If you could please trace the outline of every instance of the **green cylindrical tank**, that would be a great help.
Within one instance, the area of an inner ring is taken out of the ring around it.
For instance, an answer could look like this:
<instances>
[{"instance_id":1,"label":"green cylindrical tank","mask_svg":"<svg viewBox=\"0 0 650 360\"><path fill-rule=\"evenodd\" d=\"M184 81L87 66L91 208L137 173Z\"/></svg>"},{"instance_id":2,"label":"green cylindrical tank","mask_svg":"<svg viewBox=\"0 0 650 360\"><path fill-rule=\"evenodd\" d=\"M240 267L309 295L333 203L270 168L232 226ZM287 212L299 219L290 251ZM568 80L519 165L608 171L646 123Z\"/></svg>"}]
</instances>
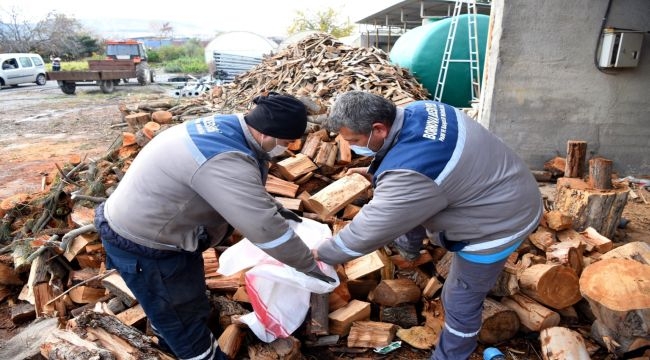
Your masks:
<instances>
[{"instance_id":1,"label":"green cylindrical tank","mask_svg":"<svg viewBox=\"0 0 650 360\"><path fill-rule=\"evenodd\" d=\"M434 96L449 30L452 18L447 18L420 26L406 32L396 41L390 52L389 56L392 63L408 69L415 77L430 93L430 99ZM471 100L471 78L469 62L453 62L453 60L469 60L468 16L473 16L465 14L458 17L457 29L453 46L442 98L442 102L459 107L469 107ZM479 70L482 77L489 20L489 16L478 14L476 22L477 26L479 62Z\"/></svg>"}]
</instances>

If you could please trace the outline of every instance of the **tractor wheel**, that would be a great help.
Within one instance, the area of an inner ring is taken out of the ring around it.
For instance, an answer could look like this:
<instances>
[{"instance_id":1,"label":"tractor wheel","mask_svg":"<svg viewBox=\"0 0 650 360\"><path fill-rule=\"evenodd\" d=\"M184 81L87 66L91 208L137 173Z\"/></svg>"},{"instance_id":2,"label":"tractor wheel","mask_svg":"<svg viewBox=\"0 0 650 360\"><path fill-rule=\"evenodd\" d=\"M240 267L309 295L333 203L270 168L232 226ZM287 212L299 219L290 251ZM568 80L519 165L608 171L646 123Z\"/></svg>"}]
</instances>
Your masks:
<instances>
[{"instance_id":1,"label":"tractor wheel","mask_svg":"<svg viewBox=\"0 0 650 360\"><path fill-rule=\"evenodd\" d=\"M150 79L150 70L147 62L142 62L137 65L136 70L136 77L139 85L146 85L149 83Z\"/></svg>"},{"instance_id":2,"label":"tractor wheel","mask_svg":"<svg viewBox=\"0 0 650 360\"><path fill-rule=\"evenodd\" d=\"M60 82L59 83L60 89L61 89L63 93L70 95L74 95L76 88L76 83L74 82L66 81L62 81Z\"/></svg>"},{"instance_id":3,"label":"tractor wheel","mask_svg":"<svg viewBox=\"0 0 650 360\"><path fill-rule=\"evenodd\" d=\"M108 93L112 93L114 89L114 84L113 80L102 80L99 85L102 92L108 94Z\"/></svg>"}]
</instances>

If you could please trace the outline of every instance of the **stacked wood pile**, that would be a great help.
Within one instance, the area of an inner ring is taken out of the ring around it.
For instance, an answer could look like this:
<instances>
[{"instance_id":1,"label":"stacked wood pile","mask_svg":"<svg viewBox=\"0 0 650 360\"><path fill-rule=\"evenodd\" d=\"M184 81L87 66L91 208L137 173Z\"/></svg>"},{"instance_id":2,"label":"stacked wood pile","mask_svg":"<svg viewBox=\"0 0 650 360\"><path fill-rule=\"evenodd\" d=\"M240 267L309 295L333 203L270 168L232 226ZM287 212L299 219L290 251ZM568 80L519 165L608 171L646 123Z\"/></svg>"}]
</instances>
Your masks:
<instances>
[{"instance_id":1,"label":"stacked wood pile","mask_svg":"<svg viewBox=\"0 0 650 360\"><path fill-rule=\"evenodd\" d=\"M86 358L170 358L154 345L144 312L118 274L105 269L103 248L92 225L93 205L109 196L142 146L170 125L191 116L220 111L221 106L245 107L258 92L274 90L306 96L312 120L326 112L326 102L339 92L367 85L362 78L339 67L372 67L373 61L361 66L363 57L381 58L376 51L367 53L345 47L337 53L347 61L335 61L329 54L337 54L334 40L313 38L285 51L286 55L264 62L267 72L256 69L239 79L239 88L223 88L221 94L173 105L167 100L120 107L128 127L104 157L92 160L73 157L67 164L57 165L58 175L44 178L42 194L18 194L1 202L0 240L6 245L0 258L0 300L13 302L11 319L17 324L45 317L57 317L68 326L53 333L41 346L41 354L49 359ZM539 227L509 259L502 276L486 301L479 339L482 345L508 344L522 334L538 334L532 348L541 348L544 359L560 359L564 350L578 359L614 354L626 358L650 344L648 336L650 297L647 287L650 249L646 243L614 244L598 217L582 215L595 213L596 206L615 219L625 202L609 202L609 208L594 199L625 191L625 184L612 184L612 189L597 190L589 179L581 194L559 191L567 186L558 180L558 197L551 202ZM346 358L368 357L371 348L388 346L401 339L403 349L416 358L427 358L441 331L444 322L440 290L449 271L451 254L426 242L418 260L406 261L389 246L338 267L341 284L330 295L313 295L311 310L304 326L291 337L266 344L259 341L236 318L251 311L241 273L226 277L215 273L223 247L204 252L206 284L219 317L215 320L224 331L218 340L221 347L232 358L300 358L301 353L323 355L323 347ZM314 125L272 166L266 188L285 206L303 216L328 224L334 233L343 228L372 196L369 182L360 175L344 176L347 168L367 165L370 159L353 155L344 139ZM288 66L330 72L333 78L319 80L318 73L300 81ZM527 343L519 346L508 346L518 358L536 359ZM571 202L564 197L579 199L582 206L572 212L560 206ZM402 90L383 89L383 96L400 96L406 86L398 81ZM330 86L346 82L336 75L353 79L346 87ZM225 247L237 242L241 236L234 235ZM290 62L290 54L296 54L300 61ZM417 99L421 94L410 94L409 99ZM277 82L267 79L272 73Z\"/></svg>"},{"instance_id":2,"label":"stacked wood pile","mask_svg":"<svg viewBox=\"0 0 650 360\"><path fill-rule=\"evenodd\" d=\"M328 109L337 94L353 90L364 90L384 96L399 105L428 98L428 92L407 70L390 63L387 53L377 48L352 47L344 44L329 35L321 33L311 35L271 56L265 57L263 61L251 70L236 77L232 83L216 87L199 97L180 101L164 101L140 104L125 105L121 110L126 115L139 112L149 112L159 110L170 111L175 121L181 121L204 114L217 113L244 112L252 106L252 101L255 96L271 91L290 94L299 97L308 98L320 109ZM312 120L319 123L322 116L314 115Z\"/></svg>"}]
</instances>

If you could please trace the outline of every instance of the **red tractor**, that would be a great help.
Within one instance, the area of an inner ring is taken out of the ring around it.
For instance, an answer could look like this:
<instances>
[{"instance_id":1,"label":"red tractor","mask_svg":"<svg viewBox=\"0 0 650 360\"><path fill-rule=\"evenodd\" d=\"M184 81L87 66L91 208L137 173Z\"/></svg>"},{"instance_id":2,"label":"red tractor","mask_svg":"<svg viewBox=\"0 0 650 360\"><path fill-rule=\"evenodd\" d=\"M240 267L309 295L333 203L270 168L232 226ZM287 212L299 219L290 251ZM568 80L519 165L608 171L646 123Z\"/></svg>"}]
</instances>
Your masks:
<instances>
[{"instance_id":1,"label":"red tractor","mask_svg":"<svg viewBox=\"0 0 650 360\"><path fill-rule=\"evenodd\" d=\"M137 80L140 85L145 85L154 81L154 74L147 62L147 55L143 43L135 40L110 40L106 42L106 53L107 59L124 60L130 60L136 65L136 76ZM124 82L128 82L128 79L123 79Z\"/></svg>"}]
</instances>

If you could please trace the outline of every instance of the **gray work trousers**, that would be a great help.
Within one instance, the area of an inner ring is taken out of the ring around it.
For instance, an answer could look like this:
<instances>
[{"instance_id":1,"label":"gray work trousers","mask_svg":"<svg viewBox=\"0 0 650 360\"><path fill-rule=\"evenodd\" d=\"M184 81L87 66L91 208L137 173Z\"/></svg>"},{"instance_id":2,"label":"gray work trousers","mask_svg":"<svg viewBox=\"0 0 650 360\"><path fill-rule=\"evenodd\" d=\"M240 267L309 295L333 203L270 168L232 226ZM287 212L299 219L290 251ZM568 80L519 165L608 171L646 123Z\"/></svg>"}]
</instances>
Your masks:
<instances>
[{"instance_id":1,"label":"gray work trousers","mask_svg":"<svg viewBox=\"0 0 650 360\"><path fill-rule=\"evenodd\" d=\"M451 265L450 271L445 281L442 292L442 301L444 308L445 324L438 344L430 360L461 360L468 359L476 347L478 335L482 322L482 313L483 303L489 290L494 286L504 266L507 259L491 264L482 264L470 262L455 253Z\"/></svg>"}]
</instances>

